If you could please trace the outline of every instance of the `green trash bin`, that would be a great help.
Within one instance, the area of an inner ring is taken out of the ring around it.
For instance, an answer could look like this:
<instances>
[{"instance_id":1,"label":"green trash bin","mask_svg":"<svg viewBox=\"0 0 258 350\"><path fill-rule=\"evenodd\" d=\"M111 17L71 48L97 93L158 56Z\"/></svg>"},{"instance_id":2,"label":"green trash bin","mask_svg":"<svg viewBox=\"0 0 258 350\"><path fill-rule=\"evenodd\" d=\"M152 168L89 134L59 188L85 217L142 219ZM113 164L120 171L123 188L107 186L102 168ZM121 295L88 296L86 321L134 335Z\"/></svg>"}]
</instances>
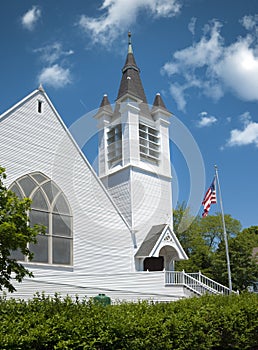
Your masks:
<instances>
[{"instance_id":1,"label":"green trash bin","mask_svg":"<svg viewBox=\"0 0 258 350\"><path fill-rule=\"evenodd\" d=\"M101 293L99 294L93 298L95 303L98 303L104 306L112 304L111 303L111 298L105 295L106 294L101 294Z\"/></svg>"}]
</instances>

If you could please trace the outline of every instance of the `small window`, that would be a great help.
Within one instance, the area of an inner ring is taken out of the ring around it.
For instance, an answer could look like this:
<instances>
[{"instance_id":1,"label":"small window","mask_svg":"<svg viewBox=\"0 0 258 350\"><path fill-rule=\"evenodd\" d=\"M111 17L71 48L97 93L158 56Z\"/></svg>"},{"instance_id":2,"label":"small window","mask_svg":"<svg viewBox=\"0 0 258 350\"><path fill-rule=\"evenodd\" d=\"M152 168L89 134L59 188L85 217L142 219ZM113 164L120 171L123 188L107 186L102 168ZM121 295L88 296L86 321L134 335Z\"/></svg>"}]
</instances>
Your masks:
<instances>
[{"instance_id":1,"label":"small window","mask_svg":"<svg viewBox=\"0 0 258 350\"><path fill-rule=\"evenodd\" d=\"M38 113L42 113L42 106L43 102L39 100L38 101Z\"/></svg>"},{"instance_id":2,"label":"small window","mask_svg":"<svg viewBox=\"0 0 258 350\"><path fill-rule=\"evenodd\" d=\"M159 154L160 150L159 139L159 131L145 124L141 123L139 125L139 136L140 150L140 154L141 160L146 160L146 159L152 162L157 163L159 162Z\"/></svg>"},{"instance_id":3,"label":"small window","mask_svg":"<svg viewBox=\"0 0 258 350\"><path fill-rule=\"evenodd\" d=\"M109 130L107 134L108 154L108 158L109 166L110 168L118 164L122 159L122 126L123 125L119 124Z\"/></svg>"}]
</instances>

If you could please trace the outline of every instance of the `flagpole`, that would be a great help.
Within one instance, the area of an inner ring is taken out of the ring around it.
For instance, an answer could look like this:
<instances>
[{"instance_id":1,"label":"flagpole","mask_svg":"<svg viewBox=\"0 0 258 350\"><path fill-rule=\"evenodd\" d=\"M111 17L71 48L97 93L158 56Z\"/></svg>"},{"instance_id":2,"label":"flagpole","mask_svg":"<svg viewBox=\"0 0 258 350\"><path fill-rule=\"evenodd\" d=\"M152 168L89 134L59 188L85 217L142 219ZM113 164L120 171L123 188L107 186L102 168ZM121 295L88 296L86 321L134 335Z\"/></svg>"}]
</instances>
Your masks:
<instances>
[{"instance_id":1,"label":"flagpole","mask_svg":"<svg viewBox=\"0 0 258 350\"><path fill-rule=\"evenodd\" d=\"M226 229L224 215L222 199L220 186L218 174L218 169L216 165L215 166L215 176L217 181L218 189L219 194L221 211L223 227L224 237L226 253L227 265L228 276L229 288L230 294L232 291L232 284L231 277L230 260L229 255L228 242Z\"/></svg>"}]
</instances>

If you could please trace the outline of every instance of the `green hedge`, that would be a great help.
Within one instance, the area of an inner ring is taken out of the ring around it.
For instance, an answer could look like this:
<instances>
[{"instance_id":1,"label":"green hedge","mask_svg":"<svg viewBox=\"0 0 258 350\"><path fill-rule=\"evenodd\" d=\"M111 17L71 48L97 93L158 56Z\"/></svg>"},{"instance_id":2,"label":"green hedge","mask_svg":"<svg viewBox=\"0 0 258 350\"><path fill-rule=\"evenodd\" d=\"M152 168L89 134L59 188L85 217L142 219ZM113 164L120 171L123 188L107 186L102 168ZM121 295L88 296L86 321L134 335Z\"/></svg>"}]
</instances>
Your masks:
<instances>
[{"instance_id":1,"label":"green hedge","mask_svg":"<svg viewBox=\"0 0 258 350\"><path fill-rule=\"evenodd\" d=\"M258 295L247 293L246 294L226 296L205 296L198 298L191 298L169 303L154 303L148 302L126 303L104 306L85 299L84 301L74 300L68 297L63 300L57 294L53 299L39 294L32 300L27 302L20 300L1 298L0 303L0 349L63 349L94 349L98 350L111 349L149 350L182 349L206 349L249 349L258 350Z\"/></svg>"}]
</instances>

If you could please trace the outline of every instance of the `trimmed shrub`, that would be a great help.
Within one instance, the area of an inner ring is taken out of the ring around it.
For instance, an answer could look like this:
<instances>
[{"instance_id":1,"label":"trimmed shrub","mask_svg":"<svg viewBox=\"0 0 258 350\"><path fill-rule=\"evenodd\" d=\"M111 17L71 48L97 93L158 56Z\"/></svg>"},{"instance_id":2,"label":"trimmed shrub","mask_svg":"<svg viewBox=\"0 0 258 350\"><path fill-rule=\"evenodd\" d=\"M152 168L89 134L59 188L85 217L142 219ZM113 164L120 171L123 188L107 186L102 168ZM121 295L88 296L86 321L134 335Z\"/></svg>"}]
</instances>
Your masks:
<instances>
[{"instance_id":1,"label":"trimmed shrub","mask_svg":"<svg viewBox=\"0 0 258 350\"><path fill-rule=\"evenodd\" d=\"M91 300L80 300L67 297L63 299L58 295L52 298L42 295L37 295L30 301L0 298L0 349L43 350L52 349L104 350L108 349L157 350L176 349L180 350L223 349L243 349L258 350L258 295L247 293L246 294L225 296L205 296L198 298L191 298L169 303L154 303L145 301L137 303L124 303L104 306Z\"/></svg>"}]
</instances>

